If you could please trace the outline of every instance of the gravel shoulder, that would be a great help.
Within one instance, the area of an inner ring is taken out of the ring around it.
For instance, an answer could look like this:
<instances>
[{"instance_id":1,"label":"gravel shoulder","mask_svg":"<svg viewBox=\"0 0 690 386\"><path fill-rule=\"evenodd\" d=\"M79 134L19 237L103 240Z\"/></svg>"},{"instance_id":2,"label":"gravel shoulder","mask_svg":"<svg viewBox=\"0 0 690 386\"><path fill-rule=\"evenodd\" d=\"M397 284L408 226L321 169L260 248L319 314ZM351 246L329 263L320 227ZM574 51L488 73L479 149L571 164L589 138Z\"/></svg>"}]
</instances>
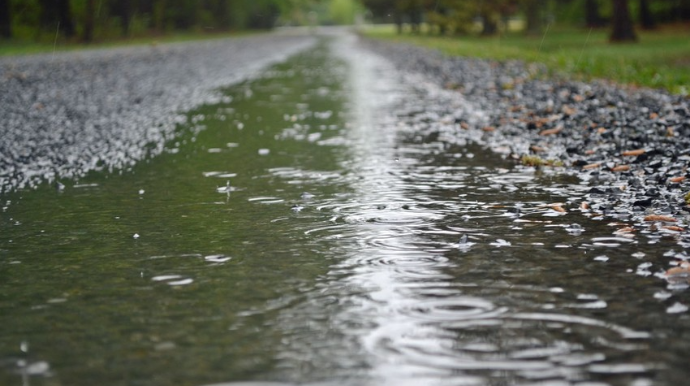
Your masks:
<instances>
[{"instance_id":1,"label":"gravel shoulder","mask_svg":"<svg viewBox=\"0 0 690 386\"><path fill-rule=\"evenodd\" d=\"M402 70L423 75L432 82L460 93L477 110L471 112L447 108L434 114L440 121L449 122L453 133L478 131L484 144L519 164L540 169L546 173L575 175L589 187L582 201L567 203L563 209L567 211L579 210L589 217L623 221L634 226L619 227L616 237L632 237L637 233L645 234L651 243L663 237L673 237L684 248L690 248L690 207L686 201L690 186L690 100L656 90L626 88L602 82L587 83L545 78L544 68L519 62L498 62L469 58L447 57L438 52L419 47L367 39L362 39L369 48L391 60ZM439 124L438 131L448 130L448 125Z\"/></svg>"},{"instance_id":2,"label":"gravel shoulder","mask_svg":"<svg viewBox=\"0 0 690 386\"><path fill-rule=\"evenodd\" d=\"M248 37L150 46L143 46L2 58L0 66L0 193L34 187L41 183L78 178L93 170L124 170L140 160L161 153L167 140L171 139L177 123L186 120L182 113L202 104L216 102L223 98L218 89L254 76L260 70L314 44L315 39L307 34L275 34Z\"/></svg>"}]
</instances>

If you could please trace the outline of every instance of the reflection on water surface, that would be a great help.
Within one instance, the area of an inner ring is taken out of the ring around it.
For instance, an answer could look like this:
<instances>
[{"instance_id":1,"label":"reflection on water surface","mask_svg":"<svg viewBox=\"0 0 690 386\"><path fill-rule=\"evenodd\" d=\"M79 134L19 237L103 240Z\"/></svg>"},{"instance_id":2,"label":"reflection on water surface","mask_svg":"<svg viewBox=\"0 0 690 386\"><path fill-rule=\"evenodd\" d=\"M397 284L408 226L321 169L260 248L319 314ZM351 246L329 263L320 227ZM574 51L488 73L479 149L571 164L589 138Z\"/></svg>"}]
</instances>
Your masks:
<instances>
[{"instance_id":1,"label":"reflection on water surface","mask_svg":"<svg viewBox=\"0 0 690 386\"><path fill-rule=\"evenodd\" d=\"M481 120L483 115L458 95L440 90L418 78L400 74L376 55L357 49L354 38L336 38L267 71L262 78L230 88L226 103L194 110L165 154L120 175L95 174L58 192L50 187L3 196L0 255L0 384L87 385L242 384L249 381L339 385L411 385L596 384L625 385L678 384L689 375L685 365L688 349L687 282L667 282L657 276L672 259L686 256L671 238L619 231L627 226L579 209L591 188L572 176L517 166L499 154L509 144L461 129L454 119Z\"/></svg>"}]
</instances>

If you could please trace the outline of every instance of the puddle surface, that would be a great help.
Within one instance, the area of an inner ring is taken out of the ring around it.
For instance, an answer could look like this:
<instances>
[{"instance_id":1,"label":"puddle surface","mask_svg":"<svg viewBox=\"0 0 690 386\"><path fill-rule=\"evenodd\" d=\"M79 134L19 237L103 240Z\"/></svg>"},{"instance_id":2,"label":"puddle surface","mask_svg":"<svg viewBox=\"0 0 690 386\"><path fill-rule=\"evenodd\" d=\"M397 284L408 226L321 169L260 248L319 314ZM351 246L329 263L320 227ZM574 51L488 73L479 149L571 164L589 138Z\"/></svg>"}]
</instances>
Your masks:
<instances>
[{"instance_id":1,"label":"puddle surface","mask_svg":"<svg viewBox=\"0 0 690 386\"><path fill-rule=\"evenodd\" d=\"M623 230L629 226L578 208L592 188L572 176L518 166L501 156L501 143L488 143L482 134L463 130L437 106L449 106L480 121L483 114L458 95L434 88L422 79L396 72L388 62L356 47L354 38L336 38L270 69L259 79L228 88L226 102L193 111L163 155L142 163L123 174L95 174L57 191L51 187L3 195L0 233L0 384L49 385L259 385L280 384L357 385L676 385L688 379L687 354L690 350L687 280L666 281L660 274L687 256L670 234Z\"/></svg>"}]
</instances>

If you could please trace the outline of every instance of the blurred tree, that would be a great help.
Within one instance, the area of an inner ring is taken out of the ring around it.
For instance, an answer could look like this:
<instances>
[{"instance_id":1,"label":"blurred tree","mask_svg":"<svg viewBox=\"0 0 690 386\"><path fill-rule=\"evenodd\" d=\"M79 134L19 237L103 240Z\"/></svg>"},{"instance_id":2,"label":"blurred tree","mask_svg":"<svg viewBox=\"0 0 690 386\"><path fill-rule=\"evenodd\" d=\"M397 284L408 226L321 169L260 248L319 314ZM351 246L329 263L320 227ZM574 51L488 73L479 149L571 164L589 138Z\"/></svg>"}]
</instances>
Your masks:
<instances>
[{"instance_id":1,"label":"blurred tree","mask_svg":"<svg viewBox=\"0 0 690 386\"><path fill-rule=\"evenodd\" d=\"M0 0L0 38L12 38L11 21L12 21L11 16L11 5L9 0Z\"/></svg>"},{"instance_id":2,"label":"blurred tree","mask_svg":"<svg viewBox=\"0 0 690 386\"><path fill-rule=\"evenodd\" d=\"M610 42L617 42L636 41L637 37L634 30L634 26L630 14L628 6L628 0L613 0L612 25L612 30L610 36Z\"/></svg>"},{"instance_id":3,"label":"blurred tree","mask_svg":"<svg viewBox=\"0 0 690 386\"><path fill-rule=\"evenodd\" d=\"M541 35L542 23L541 14L541 5L539 0L522 0L521 4L524 10L525 18L525 33L529 35Z\"/></svg>"},{"instance_id":4,"label":"blurred tree","mask_svg":"<svg viewBox=\"0 0 690 386\"><path fill-rule=\"evenodd\" d=\"M346 25L354 23L355 16L357 12L357 3L353 0L331 0L329 7L329 16L330 20L336 24Z\"/></svg>"},{"instance_id":5,"label":"blurred tree","mask_svg":"<svg viewBox=\"0 0 690 386\"><path fill-rule=\"evenodd\" d=\"M152 14L153 26L154 30L158 33L162 33L165 31L167 18L166 19L167 4L167 0L151 0L152 10Z\"/></svg>"},{"instance_id":6,"label":"blurred tree","mask_svg":"<svg viewBox=\"0 0 690 386\"><path fill-rule=\"evenodd\" d=\"M84 17L84 22L82 40L88 43L92 42L94 37L95 13L95 0L86 0L86 3Z\"/></svg>"},{"instance_id":7,"label":"blurred tree","mask_svg":"<svg viewBox=\"0 0 690 386\"><path fill-rule=\"evenodd\" d=\"M75 29L69 0L40 0L40 25L35 28L46 28L53 31L57 30L69 38L75 36Z\"/></svg>"},{"instance_id":8,"label":"blurred tree","mask_svg":"<svg viewBox=\"0 0 690 386\"><path fill-rule=\"evenodd\" d=\"M427 22L435 26L441 34L452 33L458 35L464 34L470 31L474 25L473 20L477 13L477 6L475 2L469 2L465 0L431 0L426 3L427 13Z\"/></svg>"},{"instance_id":9,"label":"blurred tree","mask_svg":"<svg viewBox=\"0 0 690 386\"><path fill-rule=\"evenodd\" d=\"M480 34L483 36L489 36L497 34L499 31L499 23L502 22L505 30L507 30L509 19L518 9L518 0L483 0L475 4L477 8L477 15L481 18L482 24L482 29Z\"/></svg>"},{"instance_id":10,"label":"blurred tree","mask_svg":"<svg viewBox=\"0 0 690 386\"><path fill-rule=\"evenodd\" d=\"M642 28L647 30L655 28L655 23L653 15L650 9L648 0L639 0L638 10L639 14L639 21Z\"/></svg>"},{"instance_id":11,"label":"blurred tree","mask_svg":"<svg viewBox=\"0 0 690 386\"><path fill-rule=\"evenodd\" d=\"M599 8L599 4L597 0L585 0L585 20L586 26L592 28L597 28L602 27L607 23L601 15Z\"/></svg>"},{"instance_id":12,"label":"blurred tree","mask_svg":"<svg viewBox=\"0 0 690 386\"><path fill-rule=\"evenodd\" d=\"M121 30L121 35L125 37L129 36L130 32L130 25L133 11L132 6L130 0L121 0L117 1L110 2L110 11L112 15L119 19L119 23Z\"/></svg>"}]
</instances>

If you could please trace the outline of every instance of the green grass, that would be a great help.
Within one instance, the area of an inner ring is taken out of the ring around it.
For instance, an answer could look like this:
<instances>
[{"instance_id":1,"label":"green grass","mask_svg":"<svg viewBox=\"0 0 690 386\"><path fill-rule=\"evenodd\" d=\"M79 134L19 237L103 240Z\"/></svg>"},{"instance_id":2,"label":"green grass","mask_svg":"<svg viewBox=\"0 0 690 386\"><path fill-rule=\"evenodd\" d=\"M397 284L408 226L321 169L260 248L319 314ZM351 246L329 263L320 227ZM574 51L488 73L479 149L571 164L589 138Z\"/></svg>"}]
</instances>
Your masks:
<instances>
[{"instance_id":1,"label":"green grass","mask_svg":"<svg viewBox=\"0 0 690 386\"><path fill-rule=\"evenodd\" d=\"M436 49L448 55L476 57L499 60L519 59L528 62L544 63L553 75L585 80L598 79L606 79L622 84L665 89L675 94L688 95L690 91L690 28L675 26L660 29L652 32L638 31L639 43L614 44L608 43L608 30L567 29L550 27L542 36L528 37L518 33L514 33L493 37L466 36L456 37L447 37L409 34L397 35L392 27L374 27L364 31L365 35L376 38L409 43Z\"/></svg>"},{"instance_id":2,"label":"green grass","mask_svg":"<svg viewBox=\"0 0 690 386\"><path fill-rule=\"evenodd\" d=\"M155 36L155 35L130 38L126 38L102 41L87 44L59 39L54 43L32 41L15 39L9 40L0 40L0 57L5 56L25 55L42 53L46 53L98 48L106 48L135 45L145 45L180 42L206 40L242 36L259 33L255 31L251 32L202 33L198 32L178 33Z\"/></svg>"}]
</instances>

